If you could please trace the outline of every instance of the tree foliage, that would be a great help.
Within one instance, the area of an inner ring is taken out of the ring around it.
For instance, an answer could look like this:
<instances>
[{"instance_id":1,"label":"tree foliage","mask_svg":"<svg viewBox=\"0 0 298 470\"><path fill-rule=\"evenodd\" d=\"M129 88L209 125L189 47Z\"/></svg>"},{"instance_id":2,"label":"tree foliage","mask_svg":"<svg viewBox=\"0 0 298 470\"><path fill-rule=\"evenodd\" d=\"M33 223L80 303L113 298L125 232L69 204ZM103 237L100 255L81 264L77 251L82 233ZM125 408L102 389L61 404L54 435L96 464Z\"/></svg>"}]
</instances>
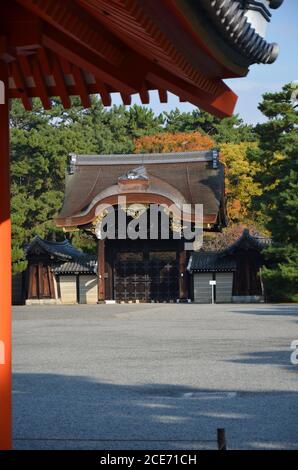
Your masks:
<instances>
[{"instance_id":1,"label":"tree foliage","mask_svg":"<svg viewBox=\"0 0 298 470\"><path fill-rule=\"evenodd\" d=\"M197 109L191 112L192 113L181 112L177 109L164 113L165 119L165 129L171 133L182 132L189 132L196 131L202 134L208 135L218 144L226 142L232 143L251 142L255 141L256 137L254 131L253 126L244 124L242 119L237 115L228 118L220 119L204 111Z\"/></svg>"},{"instance_id":2,"label":"tree foliage","mask_svg":"<svg viewBox=\"0 0 298 470\"><path fill-rule=\"evenodd\" d=\"M267 251L268 263L263 273L269 295L274 299L298 300L298 152L297 111L290 101L291 87L286 85L279 93L265 93L259 108L267 118L266 122L255 127L246 124L237 116L220 120L198 109L188 113L181 112L177 109L157 116L150 109L135 105L129 108L122 106L104 107L97 97L92 97L92 107L83 110L78 99L73 97L71 109L65 111L58 100L52 100L52 110L44 111L37 99L32 112L25 112L19 102L14 99L11 112L11 177L13 240L13 272L22 271L26 266L24 247L36 234L46 238L64 238L65 234L54 225L53 218L61 206L63 198L68 153L91 154L173 152L204 150L217 146L221 147L221 160L226 166L226 187L228 214L231 225L220 234L205 235L204 249L221 249L236 239L247 225L253 233L271 233L274 243ZM67 235L76 246L90 252L95 250L94 239L80 230Z\"/></svg>"},{"instance_id":3,"label":"tree foliage","mask_svg":"<svg viewBox=\"0 0 298 470\"><path fill-rule=\"evenodd\" d=\"M179 152L203 150L207 150L215 146L215 142L208 136L197 132L178 132L176 133L164 132L162 133L140 137L135 140L135 153L146 153Z\"/></svg>"},{"instance_id":4,"label":"tree foliage","mask_svg":"<svg viewBox=\"0 0 298 470\"><path fill-rule=\"evenodd\" d=\"M205 251L221 251L225 249L232 244L238 240L243 233L243 229L247 228L252 236L263 236L263 231L258 230L254 223L248 223L245 221L244 223L230 224L219 233L213 232L205 232L202 250Z\"/></svg>"},{"instance_id":5,"label":"tree foliage","mask_svg":"<svg viewBox=\"0 0 298 470\"><path fill-rule=\"evenodd\" d=\"M128 153L134 151L134 138L147 133L157 133L162 127L162 118L154 115L152 111L139 106L134 106L127 110L124 106L114 106L110 109L105 109L99 99L93 97L91 107L86 110L81 107L78 99L73 99L73 107L65 111L58 100L53 100L51 110L45 111L36 99L33 112L26 112L18 101L14 100L11 112L11 146L12 162L11 166L12 222L12 252L14 273L24 270L26 266L24 247L36 234L46 238L64 238L64 234L53 224L53 218L61 206L63 198L66 166L69 153L87 154L114 153ZM94 249L94 241L83 234L69 234L75 245L89 251Z\"/></svg>"},{"instance_id":6,"label":"tree foliage","mask_svg":"<svg viewBox=\"0 0 298 470\"><path fill-rule=\"evenodd\" d=\"M13 272L22 271L26 266L24 247L36 234L46 238L64 238L65 234L54 225L53 218L61 206L63 198L65 172L69 153L89 154L145 152L161 152L206 150L214 146L219 142L232 142L236 146L230 148L225 144L223 157L229 166L227 184L231 217L233 221L241 220L245 217L247 202L253 190L253 183L247 194L245 190L250 182L245 180L239 185L241 175L247 178L248 170L239 168L244 165L244 151L239 143L244 137L247 141L252 140L253 133L250 126L245 126L237 116L221 120L199 110L188 113L180 113L179 109L156 116L151 109L135 105L129 108L122 106L116 106L106 109L97 97L92 97L92 106L88 109L82 108L78 98L72 98L72 107L68 110L63 109L59 100L52 100L52 109L46 112L36 99L33 112L26 112L18 101L14 100L11 113L12 173ZM76 246L87 251L95 250L94 240L81 231L67 235ZM238 168L236 161L240 158L241 164ZM239 211L235 210L239 200ZM233 203L232 198L238 199Z\"/></svg>"},{"instance_id":7,"label":"tree foliage","mask_svg":"<svg viewBox=\"0 0 298 470\"><path fill-rule=\"evenodd\" d=\"M250 162L248 158L248 150L257 149L257 142L244 142L240 143L223 143L221 146L221 160L225 165L225 190L226 192L228 217L231 223L242 223L246 221L248 223L253 216L251 210L252 201L254 197L262 194L261 184L255 180L256 173L259 169L259 164L256 162Z\"/></svg>"},{"instance_id":8,"label":"tree foliage","mask_svg":"<svg viewBox=\"0 0 298 470\"><path fill-rule=\"evenodd\" d=\"M263 274L270 297L275 300L298 300L298 134L297 130L298 120L298 112L291 102L291 86L285 85L281 92L265 94L259 108L268 119L265 123L257 126L256 131L260 140L259 147L250 153L250 162L257 162L260 168L256 175L256 181L262 185L263 192L255 201L255 206L264 216L265 225L271 232L274 243L267 251L268 265Z\"/></svg>"}]
</instances>

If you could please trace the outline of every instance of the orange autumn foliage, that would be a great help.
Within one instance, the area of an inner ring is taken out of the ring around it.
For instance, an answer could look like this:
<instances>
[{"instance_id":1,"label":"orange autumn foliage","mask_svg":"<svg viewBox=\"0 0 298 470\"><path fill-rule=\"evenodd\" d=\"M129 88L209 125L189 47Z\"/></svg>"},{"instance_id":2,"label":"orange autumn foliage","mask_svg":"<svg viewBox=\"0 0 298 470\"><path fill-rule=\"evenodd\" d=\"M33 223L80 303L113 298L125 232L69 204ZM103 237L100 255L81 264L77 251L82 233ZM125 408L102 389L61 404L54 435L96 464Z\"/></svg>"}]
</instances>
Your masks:
<instances>
[{"instance_id":1,"label":"orange autumn foliage","mask_svg":"<svg viewBox=\"0 0 298 470\"><path fill-rule=\"evenodd\" d=\"M142 136L134 140L135 150L136 153L157 153L178 152L195 151L208 150L211 148L215 147L215 143L209 136L200 134L199 132L184 132L172 133L166 132L168 133L161 133L149 136Z\"/></svg>"}]
</instances>

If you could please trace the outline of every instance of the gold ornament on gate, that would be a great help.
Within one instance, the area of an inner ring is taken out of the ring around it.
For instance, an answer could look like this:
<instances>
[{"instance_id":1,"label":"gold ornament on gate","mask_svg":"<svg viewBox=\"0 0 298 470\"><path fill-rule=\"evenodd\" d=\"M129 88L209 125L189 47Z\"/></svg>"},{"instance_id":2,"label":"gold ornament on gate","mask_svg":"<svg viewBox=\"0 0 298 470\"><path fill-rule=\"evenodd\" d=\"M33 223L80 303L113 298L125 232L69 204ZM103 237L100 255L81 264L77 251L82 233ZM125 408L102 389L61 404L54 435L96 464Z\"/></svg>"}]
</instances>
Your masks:
<instances>
[{"instance_id":1,"label":"gold ornament on gate","mask_svg":"<svg viewBox=\"0 0 298 470\"><path fill-rule=\"evenodd\" d=\"M126 210L127 215L132 217L133 219L137 219L141 217L147 210L149 206L145 204L136 203L128 205L125 210Z\"/></svg>"}]
</instances>

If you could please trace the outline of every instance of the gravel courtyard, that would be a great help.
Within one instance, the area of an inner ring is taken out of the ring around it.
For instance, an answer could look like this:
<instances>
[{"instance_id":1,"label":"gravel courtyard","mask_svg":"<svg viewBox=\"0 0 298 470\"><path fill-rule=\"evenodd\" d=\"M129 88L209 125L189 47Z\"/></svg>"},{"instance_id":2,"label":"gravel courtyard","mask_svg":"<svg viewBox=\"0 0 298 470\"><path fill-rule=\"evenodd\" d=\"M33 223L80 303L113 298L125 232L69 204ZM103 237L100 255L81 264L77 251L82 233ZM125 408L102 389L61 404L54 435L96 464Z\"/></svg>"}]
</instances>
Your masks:
<instances>
[{"instance_id":1,"label":"gravel courtyard","mask_svg":"<svg viewBox=\"0 0 298 470\"><path fill-rule=\"evenodd\" d=\"M22 449L216 449L216 428L225 427L229 449L298 449L298 394L298 367L290 363L290 343L298 337L298 305L233 305L121 304L117 305L102 305L14 307L14 448Z\"/></svg>"}]
</instances>

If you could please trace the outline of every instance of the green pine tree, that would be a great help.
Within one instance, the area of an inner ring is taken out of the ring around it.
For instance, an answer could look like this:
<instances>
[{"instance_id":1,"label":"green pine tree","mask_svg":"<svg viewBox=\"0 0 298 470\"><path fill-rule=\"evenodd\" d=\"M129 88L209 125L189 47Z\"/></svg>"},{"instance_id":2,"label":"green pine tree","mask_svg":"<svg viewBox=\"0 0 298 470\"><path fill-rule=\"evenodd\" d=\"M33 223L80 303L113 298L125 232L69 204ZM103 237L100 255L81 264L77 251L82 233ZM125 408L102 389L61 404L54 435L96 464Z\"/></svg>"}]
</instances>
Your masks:
<instances>
[{"instance_id":1,"label":"green pine tree","mask_svg":"<svg viewBox=\"0 0 298 470\"><path fill-rule=\"evenodd\" d=\"M267 251L268 266L263 273L269 297L274 300L293 301L298 301L298 134L297 130L298 120L298 112L291 102L291 85L285 85L281 92L265 94L259 108L268 119L264 124L260 124L255 128L259 138L259 148L250 151L250 158L259 163L260 170L256 177L263 187L263 194L255 200L255 207L264 214L263 219L267 227L272 234L273 244Z\"/></svg>"},{"instance_id":2,"label":"green pine tree","mask_svg":"<svg viewBox=\"0 0 298 470\"><path fill-rule=\"evenodd\" d=\"M256 141L257 138L251 125L244 124L242 119L237 115L228 118L220 119L204 111L197 109L190 112L185 112L181 113L177 108L169 112L164 112L165 120L165 128L167 132L185 132L198 131L204 134L207 134L213 138L218 144L223 143L233 143L237 144L243 142L251 142Z\"/></svg>"}]
</instances>

